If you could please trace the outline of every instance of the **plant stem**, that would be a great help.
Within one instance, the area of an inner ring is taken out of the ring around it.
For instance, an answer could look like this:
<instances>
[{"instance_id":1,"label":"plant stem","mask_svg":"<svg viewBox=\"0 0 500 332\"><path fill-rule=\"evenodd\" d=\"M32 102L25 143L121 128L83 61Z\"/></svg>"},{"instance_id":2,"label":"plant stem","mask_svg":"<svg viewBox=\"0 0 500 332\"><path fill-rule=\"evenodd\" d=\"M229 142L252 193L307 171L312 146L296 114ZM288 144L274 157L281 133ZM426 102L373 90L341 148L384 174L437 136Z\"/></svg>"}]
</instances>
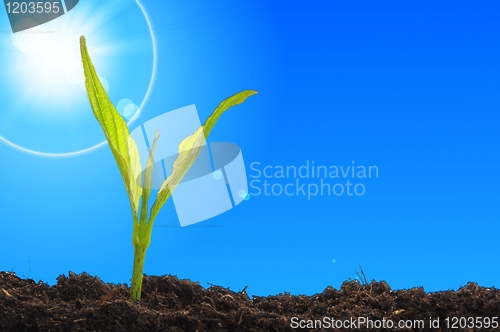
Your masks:
<instances>
[{"instance_id":1,"label":"plant stem","mask_svg":"<svg viewBox=\"0 0 500 332\"><path fill-rule=\"evenodd\" d=\"M143 245L139 244L134 246L134 258L133 273L131 290L130 295L130 300L140 300L141 296L143 277L143 271L146 253L147 247Z\"/></svg>"}]
</instances>

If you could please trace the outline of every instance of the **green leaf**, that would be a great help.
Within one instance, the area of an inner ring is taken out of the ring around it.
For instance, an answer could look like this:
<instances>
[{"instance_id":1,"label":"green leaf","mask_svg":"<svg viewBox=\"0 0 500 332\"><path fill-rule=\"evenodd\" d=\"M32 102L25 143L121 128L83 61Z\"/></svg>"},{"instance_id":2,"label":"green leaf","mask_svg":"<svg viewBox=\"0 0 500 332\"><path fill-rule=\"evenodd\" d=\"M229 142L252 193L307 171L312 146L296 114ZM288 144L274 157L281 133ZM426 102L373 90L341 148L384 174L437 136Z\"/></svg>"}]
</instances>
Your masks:
<instances>
[{"instance_id":1,"label":"green leaf","mask_svg":"<svg viewBox=\"0 0 500 332\"><path fill-rule=\"evenodd\" d=\"M146 223L147 219L148 207L149 198L150 196L154 165L154 154L159 136L158 130L157 131L151 148L147 163L146 168L144 172L144 182L142 192L141 216L140 219L141 223Z\"/></svg>"},{"instance_id":2,"label":"green leaf","mask_svg":"<svg viewBox=\"0 0 500 332\"><path fill-rule=\"evenodd\" d=\"M257 94L257 91L251 90L244 90L224 100L214 111L206 121L204 125L193 134L184 139L179 146L179 155L174 163L172 173L164 182L160 188L155 202L151 210L150 220L147 226L151 228L158 213L182 179L196 160L207 138L212 130L215 124L223 113L232 107L242 103L250 96Z\"/></svg>"},{"instance_id":3,"label":"green leaf","mask_svg":"<svg viewBox=\"0 0 500 332\"><path fill-rule=\"evenodd\" d=\"M126 123L114 107L100 81L87 50L85 37L80 37L80 47L84 71L86 88L88 96L94 115L100 124L113 155L116 161L126 188L135 220L137 219L141 193L141 189L135 181L141 172L141 168L138 149L130 134Z\"/></svg>"}]
</instances>

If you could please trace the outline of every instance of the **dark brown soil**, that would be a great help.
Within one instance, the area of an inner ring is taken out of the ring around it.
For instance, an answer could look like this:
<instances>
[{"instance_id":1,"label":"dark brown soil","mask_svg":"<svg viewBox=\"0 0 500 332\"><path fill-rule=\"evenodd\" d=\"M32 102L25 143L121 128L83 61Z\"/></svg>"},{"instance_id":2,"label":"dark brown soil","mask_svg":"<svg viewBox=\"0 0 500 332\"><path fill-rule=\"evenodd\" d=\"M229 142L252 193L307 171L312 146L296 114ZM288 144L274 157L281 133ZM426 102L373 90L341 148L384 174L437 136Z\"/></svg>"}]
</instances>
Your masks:
<instances>
[{"instance_id":1,"label":"dark brown soil","mask_svg":"<svg viewBox=\"0 0 500 332\"><path fill-rule=\"evenodd\" d=\"M129 301L127 285L104 284L100 279L85 274L77 275L70 273L69 277L59 276L57 285L50 287L43 283L36 283L30 279L22 279L11 273L0 273L0 331L135 331L309 331L433 331L448 330L445 318L450 318L449 324L453 323L453 317L463 317L461 324L470 327L452 329L456 331L494 331L500 328L493 328L500 315L500 290L483 288L472 282L457 291L448 291L426 294L422 288L392 291L386 282L374 282L363 285L356 281L345 282L339 290L329 287L319 294L311 296L292 296L286 293L275 296L249 298L245 291L235 292L216 285L206 289L188 280L180 280L173 276L157 277L144 276L143 299L139 301ZM370 328L359 324L350 328L328 328L322 317L358 322L359 317L369 318L376 327L378 323L388 325L388 319L397 324L401 320L423 320L426 328ZM302 327L316 322L306 320L321 320L322 329L317 321L316 328L292 329L292 317L297 317L296 326L303 320ZM429 328L429 320L440 317L440 328ZM480 328L479 323L486 324L486 316L490 319L490 328ZM473 321L477 317L484 317Z\"/></svg>"}]
</instances>

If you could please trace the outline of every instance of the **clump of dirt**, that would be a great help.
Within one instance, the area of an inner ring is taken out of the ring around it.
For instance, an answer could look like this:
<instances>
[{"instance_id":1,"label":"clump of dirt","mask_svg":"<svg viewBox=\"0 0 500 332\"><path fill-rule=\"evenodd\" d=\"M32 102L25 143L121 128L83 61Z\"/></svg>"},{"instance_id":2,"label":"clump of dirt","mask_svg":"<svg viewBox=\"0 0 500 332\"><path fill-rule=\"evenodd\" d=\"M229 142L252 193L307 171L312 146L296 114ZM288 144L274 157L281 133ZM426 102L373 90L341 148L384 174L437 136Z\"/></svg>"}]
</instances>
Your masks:
<instances>
[{"instance_id":1,"label":"clump of dirt","mask_svg":"<svg viewBox=\"0 0 500 332\"><path fill-rule=\"evenodd\" d=\"M30 279L22 279L11 273L0 272L0 331L52 331L134 331L302 331L394 331L400 322L405 322L408 327L396 329L400 331L437 331L451 329L456 319L455 331L490 331L498 328L500 312L500 289L481 287L474 283L469 283L457 291L427 293L421 288L402 290L392 290L386 282L374 282L363 285L356 281L345 281L339 290L327 287L322 293L310 296L294 296L287 294L264 297L255 296L250 299L245 290L237 292L218 286L212 286L206 289L196 283L171 276L156 277L144 276L142 301L129 301L128 285L105 284L99 279L84 273L79 275L70 272L69 277L60 276L56 285L51 287L41 282L37 283ZM417 327L420 320L426 325Z\"/></svg>"}]
</instances>

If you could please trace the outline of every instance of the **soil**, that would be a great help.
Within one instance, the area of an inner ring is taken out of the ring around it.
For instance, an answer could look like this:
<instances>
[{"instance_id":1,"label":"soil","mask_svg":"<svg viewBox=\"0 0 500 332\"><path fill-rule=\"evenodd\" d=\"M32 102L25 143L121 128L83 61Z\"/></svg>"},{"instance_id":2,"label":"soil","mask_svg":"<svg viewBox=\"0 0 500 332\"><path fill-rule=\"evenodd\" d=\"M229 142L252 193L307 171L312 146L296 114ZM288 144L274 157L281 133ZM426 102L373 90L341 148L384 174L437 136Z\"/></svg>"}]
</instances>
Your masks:
<instances>
[{"instance_id":1,"label":"soil","mask_svg":"<svg viewBox=\"0 0 500 332\"><path fill-rule=\"evenodd\" d=\"M500 289L486 288L470 283L458 290L427 293L421 288L402 290L392 290L386 282L361 283L357 281L345 281L339 290L328 287L321 293L310 296L293 296L287 293L274 296L262 297L254 296L250 298L244 290L237 292L218 286L212 286L206 289L196 283L171 276L156 277L144 276L142 301L129 301L127 285L104 284L100 279L84 274L69 273L69 277L60 276L56 285L51 287L41 282L37 283L30 279L22 279L11 273L0 272L0 331L135 331L347 331L393 331L397 328L388 328L390 319L395 325L401 320L424 320L425 328L401 328L396 331L448 331L446 321L448 317L450 326L456 320L456 327L467 326L469 328L457 328L453 331L494 331L500 315ZM358 325L341 328L330 328L324 322L323 317L356 322L361 317L371 320L374 326ZM439 317L439 328L430 328L429 321L432 316L435 325ZM296 317L295 326L302 324L305 328L292 329L292 317ZM484 328L489 321L491 328Z\"/></svg>"}]
</instances>

